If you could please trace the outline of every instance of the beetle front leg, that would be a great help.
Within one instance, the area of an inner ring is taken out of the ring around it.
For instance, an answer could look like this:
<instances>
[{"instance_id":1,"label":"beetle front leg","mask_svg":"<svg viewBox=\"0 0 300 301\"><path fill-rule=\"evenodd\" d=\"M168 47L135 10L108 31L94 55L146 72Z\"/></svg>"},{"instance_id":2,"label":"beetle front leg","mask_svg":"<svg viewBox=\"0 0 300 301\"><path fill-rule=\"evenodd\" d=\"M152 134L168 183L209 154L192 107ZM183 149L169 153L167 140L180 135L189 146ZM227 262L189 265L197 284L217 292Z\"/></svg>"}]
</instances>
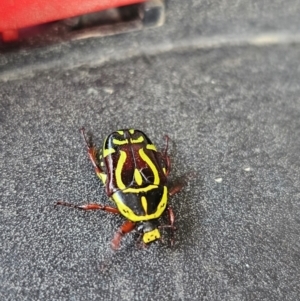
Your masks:
<instances>
[{"instance_id":1,"label":"beetle front leg","mask_svg":"<svg viewBox=\"0 0 300 301\"><path fill-rule=\"evenodd\" d=\"M115 250L119 248L120 242L123 236L128 233L134 229L136 225L134 222L128 220L126 221L125 221L123 225L119 228L114 237L112 241L111 242L111 247Z\"/></svg>"},{"instance_id":2,"label":"beetle front leg","mask_svg":"<svg viewBox=\"0 0 300 301\"><path fill-rule=\"evenodd\" d=\"M116 208L93 203L90 204L80 205L73 204L61 201L58 201L55 205L55 206L62 205L60 206L65 206L87 211L90 210L101 210L112 213L119 214L120 214L119 210Z\"/></svg>"},{"instance_id":3,"label":"beetle front leg","mask_svg":"<svg viewBox=\"0 0 300 301\"><path fill-rule=\"evenodd\" d=\"M85 142L87 149L89 158L94 168L95 172L100 179L103 180L106 175L102 169L100 167L98 163L98 161L96 157L97 152L96 148L93 144L92 141L87 139L87 136L86 136L84 127L83 126L80 130Z\"/></svg>"}]
</instances>

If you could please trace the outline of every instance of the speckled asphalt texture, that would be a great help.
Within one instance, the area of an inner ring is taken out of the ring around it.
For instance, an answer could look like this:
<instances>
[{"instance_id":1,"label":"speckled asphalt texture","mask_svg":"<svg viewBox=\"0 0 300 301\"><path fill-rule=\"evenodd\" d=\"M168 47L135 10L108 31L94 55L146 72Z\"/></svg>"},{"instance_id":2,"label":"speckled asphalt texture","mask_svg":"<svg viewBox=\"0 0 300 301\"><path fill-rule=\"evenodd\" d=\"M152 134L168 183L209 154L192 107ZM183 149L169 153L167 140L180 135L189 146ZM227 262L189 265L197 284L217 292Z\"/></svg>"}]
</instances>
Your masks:
<instances>
[{"instance_id":1,"label":"speckled asphalt texture","mask_svg":"<svg viewBox=\"0 0 300 301\"><path fill-rule=\"evenodd\" d=\"M172 51L154 55L142 55L97 66L88 65L67 70L59 69L43 70L28 77L0 82L0 170L1 217L0 229L0 300L7 300L214 300L298 300L300 293L300 177L300 93L299 44L260 46L226 46L202 50ZM87 157L85 146L78 130L82 125L93 134L96 143L99 147L106 135L119 128L133 127L143 130L158 147L164 148L163 135L171 136L172 182L191 171L195 174L188 182L183 191L169 200L176 214L177 236L174 248L168 246L168 232L164 233L164 242L153 243L146 250L136 247L137 233L131 233L123 239L120 250L111 251L110 242L116 230L124 222L122 217L103 212L84 212L65 207L54 208L54 204L58 199L79 204L94 202L111 205Z\"/></svg>"}]
</instances>

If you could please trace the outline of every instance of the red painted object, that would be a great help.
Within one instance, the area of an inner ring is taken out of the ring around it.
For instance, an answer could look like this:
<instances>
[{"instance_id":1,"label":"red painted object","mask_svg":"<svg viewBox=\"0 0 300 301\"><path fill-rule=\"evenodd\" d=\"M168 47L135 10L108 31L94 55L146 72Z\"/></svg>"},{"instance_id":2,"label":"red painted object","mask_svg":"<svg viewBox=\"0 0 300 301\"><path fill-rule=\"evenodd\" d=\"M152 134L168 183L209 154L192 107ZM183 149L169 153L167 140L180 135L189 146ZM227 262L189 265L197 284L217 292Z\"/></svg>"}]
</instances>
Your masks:
<instances>
[{"instance_id":1,"label":"red painted object","mask_svg":"<svg viewBox=\"0 0 300 301\"><path fill-rule=\"evenodd\" d=\"M108 9L132 4L144 2L147 0L69 0L65 1L61 0L0 0L0 33L2 33L2 39L5 41L17 40L18 36L18 29L64 19L77 16Z\"/></svg>"}]
</instances>

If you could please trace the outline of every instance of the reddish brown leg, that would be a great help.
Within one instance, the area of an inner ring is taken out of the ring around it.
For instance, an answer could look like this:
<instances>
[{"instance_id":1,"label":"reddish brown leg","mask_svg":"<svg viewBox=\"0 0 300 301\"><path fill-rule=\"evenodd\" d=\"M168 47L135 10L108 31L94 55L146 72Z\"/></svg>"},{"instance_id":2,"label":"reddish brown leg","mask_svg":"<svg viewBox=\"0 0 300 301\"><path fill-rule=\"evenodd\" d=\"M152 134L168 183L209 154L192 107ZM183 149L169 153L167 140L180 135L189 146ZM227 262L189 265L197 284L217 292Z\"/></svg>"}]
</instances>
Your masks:
<instances>
[{"instance_id":1,"label":"reddish brown leg","mask_svg":"<svg viewBox=\"0 0 300 301\"><path fill-rule=\"evenodd\" d=\"M120 214L119 210L116 208L108 206L104 206L99 204L94 204L94 203L83 205L77 205L61 201L58 201L55 205L55 206L60 205L74 208L84 210L101 210L106 211L111 213Z\"/></svg>"},{"instance_id":2,"label":"reddish brown leg","mask_svg":"<svg viewBox=\"0 0 300 301\"><path fill-rule=\"evenodd\" d=\"M165 135L164 138L166 141L166 145L163 153L165 157L166 156L167 156L169 141L170 139L168 135Z\"/></svg>"},{"instance_id":3,"label":"reddish brown leg","mask_svg":"<svg viewBox=\"0 0 300 301\"><path fill-rule=\"evenodd\" d=\"M169 191L169 196L172 196L180 192L184 186L184 183L178 182L180 183L178 183L170 188Z\"/></svg>"},{"instance_id":4,"label":"reddish brown leg","mask_svg":"<svg viewBox=\"0 0 300 301\"><path fill-rule=\"evenodd\" d=\"M174 225L175 220L175 216L173 211L171 207L172 206L168 206L167 208L168 214L169 224L167 225L162 225L158 227L161 228L167 228L171 230L171 237L170 242L171 240L171 246L173 246L175 241L175 236L174 234L177 229Z\"/></svg>"},{"instance_id":5,"label":"reddish brown leg","mask_svg":"<svg viewBox=\"0 0 300 301\"><path fill-rule=\"evenodd\" d=\"M85 133L85 129L84 128L80 128L82 129L80 130L84 139L85 143L87 147L88 154L97 175L105 173L101 170L101 169L98 163L96 156L97 152L95 146L94 147L92 141L88 141L88 140Z\"/></svg>"},{"instance_id":6,"label":"reddish brown leg","mask_svg":"<svg viewBox=\"0 0 300 301\"><path fill-rule=\"evenodd\" d=\"M112 241L111 242L111 247L115 250L119 248L120 242L123 236L131 231L135 228L135 223L131 221L127 220L128 221L125 221L123 225L119 228L114 237Z\"/></svg>"},{"instance_id":7,"label":"reddish brown leg","mask_svg":"<svg viewBox=\"0 0 300 301\"><path fill-rule=\"evenodd\" d=\"M164 162L165 160L166 168L166 176L168 176L171 170L171 164L170 157L168 155L168 149L169 141L170 139L168 135L165 135L164 137L166 141L166 145L164 150L162 154L163 158Z\"/></svg>"},{"instance_id":8,"label":"reddish brown leg","mask_svg":"<svg viewBox=\"0 0 300 301\"><path fill-rule=\"evenodd\" d=\"M188 173L183 176L176 182L174 186L172 186L169 190L169 195L172 196L180 192L182 189L186 184L187 180L191 178L196 176L197 175L193 172L189 172L191 173Z\"/></svg>"}]
</instances>

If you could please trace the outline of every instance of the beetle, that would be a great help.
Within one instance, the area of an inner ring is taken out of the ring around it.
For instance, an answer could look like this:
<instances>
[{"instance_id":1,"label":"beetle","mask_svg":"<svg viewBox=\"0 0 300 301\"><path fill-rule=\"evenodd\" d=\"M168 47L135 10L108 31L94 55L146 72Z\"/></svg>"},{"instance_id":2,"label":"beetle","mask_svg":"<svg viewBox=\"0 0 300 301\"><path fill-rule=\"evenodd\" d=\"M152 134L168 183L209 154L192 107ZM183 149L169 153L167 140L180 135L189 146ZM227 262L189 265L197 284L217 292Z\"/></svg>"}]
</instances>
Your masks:
<instances>
[{"instance_id":1,"label":"beetle","mask_svg":"<svg viewBox=\"0 0 300 301\"><path fill-rule=\"evenodd\" d=\"M101 150L97 150L91 138L86 136L84 127L81 130L87 149L88 155L96 173L103 183L105 187L105 191L108 197L115 203L116 207L107 206L93 203L84 205L76 205L58 200L57 205L67 206L83 210L103 210L110 213L121 214L126 220L116 233L111 242L112 249L118 249L123 236L136 228L140 233L144 245L161 238L160 229L167 228L171 230L171 245L174 245L174 232L177 228L174 226L175 216L173 210L168 204L168 197L178 193L184 185L181 183L169 188L168 177L171 167L170 158L168 155L168 145L169 137L165 135L166 143L165 148L163 152L159 152L156 147L146 135L142 131L134 129L123 129L115 131L106 137ZM158 221L162 214L167 211L169 224L164 225L160 225Z\"/></svg>"}]
</instances>

